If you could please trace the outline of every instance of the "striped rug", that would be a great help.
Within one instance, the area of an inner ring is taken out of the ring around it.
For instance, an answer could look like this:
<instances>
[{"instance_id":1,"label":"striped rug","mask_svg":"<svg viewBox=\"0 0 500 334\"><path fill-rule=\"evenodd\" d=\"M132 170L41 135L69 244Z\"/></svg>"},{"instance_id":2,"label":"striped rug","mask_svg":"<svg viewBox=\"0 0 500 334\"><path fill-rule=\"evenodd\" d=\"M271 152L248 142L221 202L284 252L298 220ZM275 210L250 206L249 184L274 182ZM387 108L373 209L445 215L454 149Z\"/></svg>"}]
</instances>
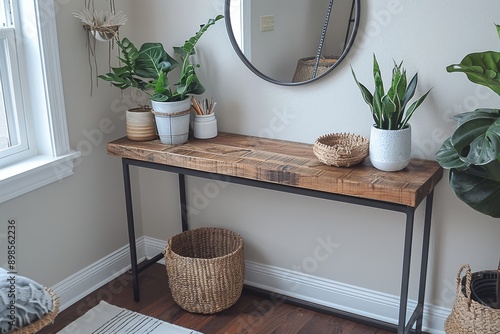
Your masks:
<instances>
[{"instance_id":1,"label":"striped rug","mask_svg":"<svg viewBox=\"0 0 500 334\"><path fill-rule=\"evenodd\" d=\"M196 331L165 322L161 320L109 304L101 300L101 302L75 321L56 334L72 334L76 333L83 334L162 334L166 333L171 334L202 334Z\"/></svg>"}]
</instances>

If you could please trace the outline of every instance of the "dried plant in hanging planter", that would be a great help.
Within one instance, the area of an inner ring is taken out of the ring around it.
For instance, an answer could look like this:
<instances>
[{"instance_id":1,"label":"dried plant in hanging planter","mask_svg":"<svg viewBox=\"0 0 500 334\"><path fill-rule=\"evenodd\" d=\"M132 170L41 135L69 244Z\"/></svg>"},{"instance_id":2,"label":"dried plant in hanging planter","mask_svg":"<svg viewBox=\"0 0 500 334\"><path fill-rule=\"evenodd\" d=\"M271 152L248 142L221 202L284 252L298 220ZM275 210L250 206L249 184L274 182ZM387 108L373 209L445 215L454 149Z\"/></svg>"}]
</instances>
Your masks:
<instances>
[{"instance_id":1,"label":"dried plant in hanging planter","mask_svg":"<svg viewBox=\"0 0 500 334\"><path fill-rule=\"evenodd\" d=\"M96 51L96 41L109 42L108 51L108 66L111 67L110 61L111 55L111 49L114 47L112 42L115 38L119 40L119 28L127 22L127 16L121 12L116 13L113 11L95 10L91 11L90 9L86 8L82 10L74 12L73 16L81 20L83 27L87 33L87 45L90 73L91 83L90 96L92 94L94 79L94 72L98 74L98 69L95 49ZM98 80L96 80L96 86L98 86Z\"/></svg>"},{"instance_id":2,"label":"dried plant in hanging planter","mask_svg":"<svg viewBox=\"0 0 500 334\"><path fill-rule=\"evenodd\" d=\"M84 10L73 13L75 17L80 19L85 29L91 32L96 39L106 41L117 37L119 27L123 25L127 22L127 18L122 12L114 13L108 11L98 10L91 11L85 8Z\"/></svg>"}]
</instances>

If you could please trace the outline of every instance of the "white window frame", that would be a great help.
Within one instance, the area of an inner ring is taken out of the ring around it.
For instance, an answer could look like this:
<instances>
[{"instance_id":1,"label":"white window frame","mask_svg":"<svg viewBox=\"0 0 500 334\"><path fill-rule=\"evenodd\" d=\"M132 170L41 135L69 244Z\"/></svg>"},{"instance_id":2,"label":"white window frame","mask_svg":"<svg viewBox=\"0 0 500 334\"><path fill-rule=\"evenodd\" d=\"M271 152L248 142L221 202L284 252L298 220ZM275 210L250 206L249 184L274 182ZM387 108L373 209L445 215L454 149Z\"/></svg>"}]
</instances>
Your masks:
<instances>
[{"instance_id":1,"label":"white window frame","mask_svg":"<svg viewBox=\"0 0 500 334\"><path fill-rule=\"evenodd\" d=\"M19 68L22 86L22 101L26 111L26 120L31 149L30 155L6 166L0 167L0 203L4 202L53 182L58 181L73 174L74 165L73 160L80 156L80 152L71 150L69 141L59 56L55 13L53 0L10 0L13 6L19 6L14 19L21 23L21 36L17 34L16 38L22 38L22 43L17 43L18 49L18 62L27 65Z\"/></svg>"},{"instance_id":2,"label":"white window frame","mask_svg":"<svg viewBox=\"0 0 500 334\"><path fill-rule=\"evenodd\" d=\"M2 103L5 102L6 112L8 123L7 123L10 134L9 142L12 146L0 151L0 167L14 161L34 155L34 147L30 148L23 102L21 84L21 80L18 63L16 47L16 32L12 24L12 19L10 15L6 15L6 19L7 27L0 28L0 79L3 91L3 99ZM8 1L0 0L4 2L3 11L7 12Z\"/></svg>"}]
</instances>

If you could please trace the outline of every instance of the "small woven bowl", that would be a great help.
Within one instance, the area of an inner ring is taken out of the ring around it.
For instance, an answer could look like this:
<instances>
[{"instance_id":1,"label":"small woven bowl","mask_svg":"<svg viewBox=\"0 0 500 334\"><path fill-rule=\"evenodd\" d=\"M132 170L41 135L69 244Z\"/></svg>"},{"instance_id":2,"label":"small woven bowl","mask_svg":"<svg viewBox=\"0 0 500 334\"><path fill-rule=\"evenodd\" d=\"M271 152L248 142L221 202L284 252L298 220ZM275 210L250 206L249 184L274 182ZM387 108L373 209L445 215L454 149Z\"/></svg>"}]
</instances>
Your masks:
<instances>
[{"instance_id":1,"label":"small woven bowl","mask_svg":"<svg viewBox=\"0 0 500 334\"><path fill-rule=\"evenodd\" d=\"M323 163L327 165L339 167L349 167L360 163L368 156L369 146L369 140L362 136L350 133L333 133L320 136L316 141L313 147L313 151L317 158Z\"/></svg>"}]
</instances>

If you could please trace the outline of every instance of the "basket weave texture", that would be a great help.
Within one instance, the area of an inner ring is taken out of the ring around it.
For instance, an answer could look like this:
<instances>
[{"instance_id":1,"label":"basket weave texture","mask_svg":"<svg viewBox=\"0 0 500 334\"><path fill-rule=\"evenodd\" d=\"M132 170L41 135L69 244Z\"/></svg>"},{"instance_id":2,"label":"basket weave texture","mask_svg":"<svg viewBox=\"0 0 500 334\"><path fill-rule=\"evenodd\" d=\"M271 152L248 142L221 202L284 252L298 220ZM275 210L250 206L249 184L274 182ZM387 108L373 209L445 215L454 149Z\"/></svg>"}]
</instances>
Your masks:
<instances>
[{"instance_id":1,"label":"basket weave texture","mask_svg":"<svg viewBox=\"0 0 500 334\"><path fill-rule=\"evenodd\" d=\"M314 68L316 61L315 57L308 57L299 59L292 81L293 82L298 82L307 81L313 79ZM316 76L317 78L327 72L338 60L338 57L330 56L319 58Z\"/></svg>"},{"instance_id":2,"label":"basket weave texture","mask_svg":"<svg viewBox=\"0 0 500 334\"><path fill-rule=\"evenodd\" d=\"M448 334L496 334L500 333L500 309L495 309L481 304L475 301L471 298L471 270L469 264L463 264L457 275L456 283L457 291L457 296L452 309L451 313L445 322L445 332ZM466 269L464 286L465 291L462 290L461 277L463 269Z\"/></svg>"},{"instance_id":3,"label":"basket weave texture","mask_svg":"<svg viewBox=\"0 0 500 334\"><path fill-rule=\"evenodd\" d=\"M169 239L165 252L166 266L169 283L174 301L183 309L192 313L213 314L229 308L239 299L242 291L244 279L244 242L242 237L236 233L223 228L203 227L181 233Z\"/></svg>"},{"instance_id":4,"label":"basket weave texture","mask_svg":"<svg viewBox=\"0 0 500 334\"><path fill-rule=\"evenodd\" d=\"M327 165L339 167L349 167L360 163L368 156L369 148L369 140L362 136L350 133L333 133L320 136L316 141L313 147L313 151L317 158L323 163Z\"/></svg>"},{"instance_id":5,"label":"basket weave texture","mask_svg":"<svg viewBox=\"0 0 500 334\"><path fill-rule=\"evenodd\" d=\"M53 302L53 307L52 311L46 314L41 318L37 320L26 326L16 329L9 333L13 334L32 334L37 332L44 327L53 323L55 318L58 314L60 305L59 298L50 288L45 288L51 297Z\"/></svg>"}]
</instances>

